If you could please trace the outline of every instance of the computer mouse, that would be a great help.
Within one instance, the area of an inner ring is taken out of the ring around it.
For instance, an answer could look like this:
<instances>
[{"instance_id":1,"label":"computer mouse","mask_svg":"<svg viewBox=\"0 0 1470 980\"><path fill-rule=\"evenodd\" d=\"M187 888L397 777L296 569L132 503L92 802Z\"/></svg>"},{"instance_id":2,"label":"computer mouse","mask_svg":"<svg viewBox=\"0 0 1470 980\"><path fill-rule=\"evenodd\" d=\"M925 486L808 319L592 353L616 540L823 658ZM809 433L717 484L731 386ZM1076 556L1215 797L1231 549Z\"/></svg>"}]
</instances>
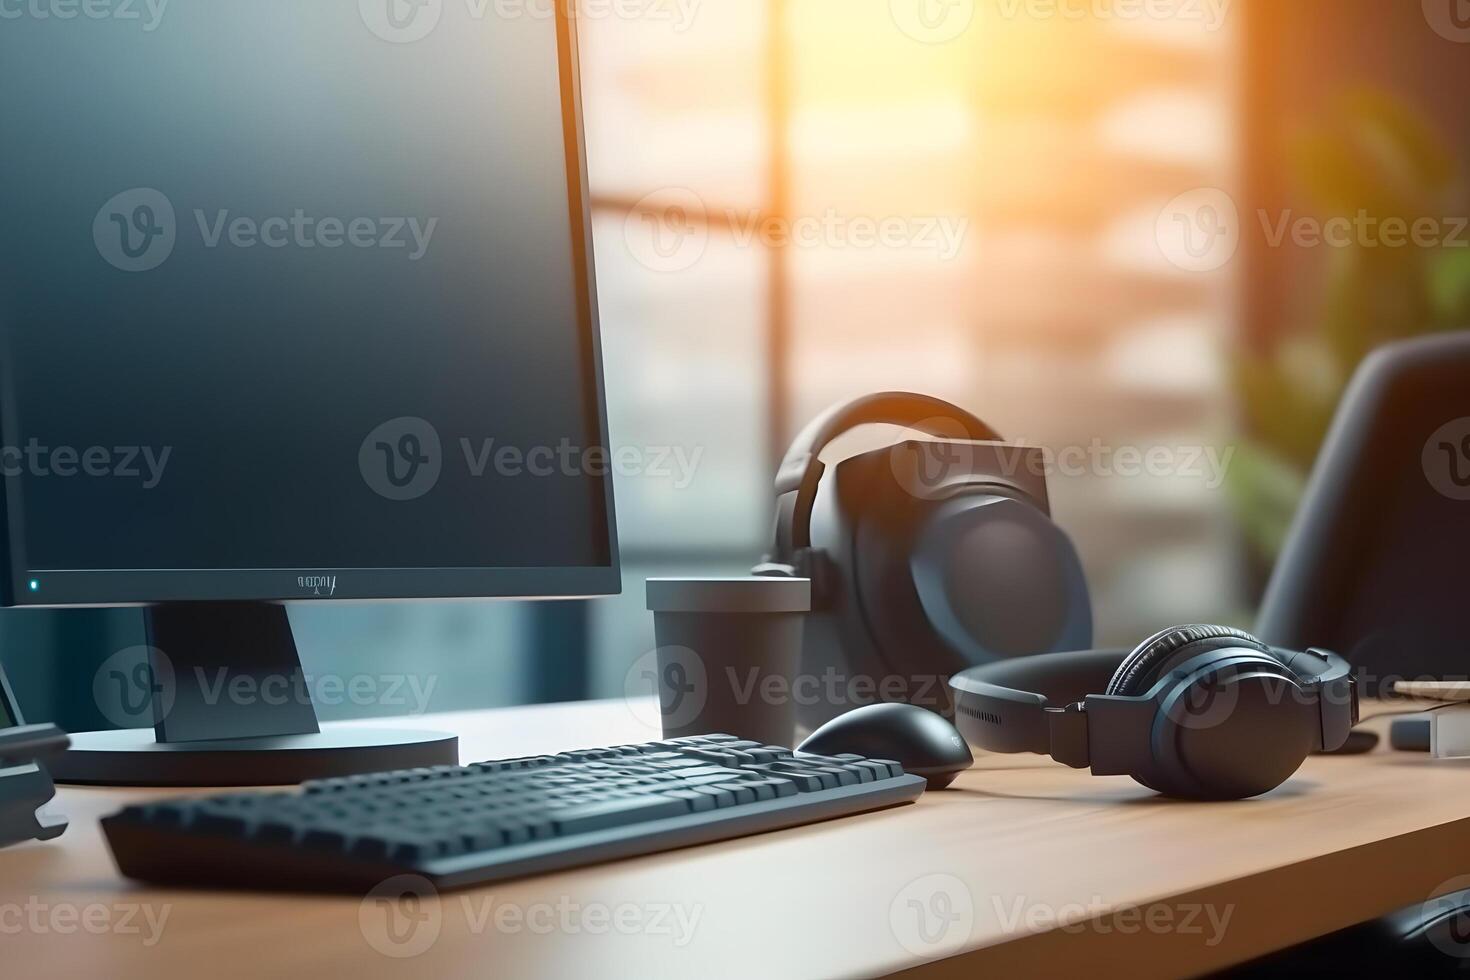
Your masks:
<instances>
[{"instance_id":1,"label":"computer mouse","mask_svg":"<svg viewBox=\"0 0 1470 980\"><path fill-rule=\"evenodd\" d=\"M800 745L796 752L833 756L849 753L899 762L906 772L926 778L930 790L943 789L973 764L973 757L965 740L950 722L933 711L907 704L885 703L857 708L826 723Z\"/></svg>"}]
</instances>

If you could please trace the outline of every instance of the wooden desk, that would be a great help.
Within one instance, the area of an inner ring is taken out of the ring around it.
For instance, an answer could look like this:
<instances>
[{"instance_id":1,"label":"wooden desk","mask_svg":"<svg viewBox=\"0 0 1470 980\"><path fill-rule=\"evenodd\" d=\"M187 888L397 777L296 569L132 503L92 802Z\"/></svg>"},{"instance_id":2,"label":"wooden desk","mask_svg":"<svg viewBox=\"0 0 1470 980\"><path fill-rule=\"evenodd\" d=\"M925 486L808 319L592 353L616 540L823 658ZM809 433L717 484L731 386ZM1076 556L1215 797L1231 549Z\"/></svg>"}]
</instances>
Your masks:
<instances>
[{"instance_id":1,"label":"wooden desk","mask_svg":"<svg viewBox=\"0 0 1470 980\"><path fill-rule=\"evenodd\" d=\"M0 851L0 958L6 977L227 978L524 977L861 977L911 969L935 977L1111 975L1139 977L1196 973L1238 962L1425 899L1441 882L1470 870L1470 769L1384 749L1368 757L1312 759L1291 783L1265 798L1230 805L1165 802L1124 778L1098 779L1029 757L985 758L949 792L927 795L919 804L814 826L446 895L437 904L438 939L414 959L380 954L387 911L350 898L157 890L121 880L111 863L96 820L127 802L160 795L157 791L64 789L60 800L74 822L60 841ZM624 703L605 703L436 716L430 725L461 732L466 760L553 751L653 738ZM680 931L678 913L698 917L689 936Z\"/></svg>"}]
</instances>

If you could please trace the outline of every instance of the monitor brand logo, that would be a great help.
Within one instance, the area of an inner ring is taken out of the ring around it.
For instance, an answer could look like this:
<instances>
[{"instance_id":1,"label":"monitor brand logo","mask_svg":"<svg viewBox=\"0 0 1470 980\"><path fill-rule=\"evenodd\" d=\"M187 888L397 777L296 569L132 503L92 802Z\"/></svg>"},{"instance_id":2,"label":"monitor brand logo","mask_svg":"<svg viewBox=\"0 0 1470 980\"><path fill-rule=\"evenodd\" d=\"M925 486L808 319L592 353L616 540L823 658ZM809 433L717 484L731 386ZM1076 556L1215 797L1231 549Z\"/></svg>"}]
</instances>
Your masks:
<instances>
[{"instance_id":1,"label":"monitor brand logo","mask_svg":"<svg viewBox=\"0 0 1470 980\"><path fill-rule=\"evenodd\" d=\"M437 485L443 468L442 444L438 432L430 422L418 417L400 417L380 425L365 438L359 449L359 466L363 477L370 489L384 498L395 501L408 501L423 497Z\"/></svg>"},{"instance_id":2,"label":"monitor brand logo","mask_svg":"<svg viewBox=\"0 0 1470 980\"><path fill-rule=\"evenodd\" d=\"M314 576L298 576L297 581L298 587L304 590L310 590L312 597L333 597L337 586L337 575L316 575Z\"/></svg>"},{"instance_id":3,"label":"monitor brand logo","mask_svg":"<svg viewBox=\"0 0 1470 980\"><path fill-rule=\"evenodd\" d=\"M136 188L118 193L102 206L94 219L93 236L98 252L109 264L122 271L132 273L151 271L165 262L173 252L177 238L177 223L173 205L165 195L153 188Z\"/></svg>"}]
</instances>

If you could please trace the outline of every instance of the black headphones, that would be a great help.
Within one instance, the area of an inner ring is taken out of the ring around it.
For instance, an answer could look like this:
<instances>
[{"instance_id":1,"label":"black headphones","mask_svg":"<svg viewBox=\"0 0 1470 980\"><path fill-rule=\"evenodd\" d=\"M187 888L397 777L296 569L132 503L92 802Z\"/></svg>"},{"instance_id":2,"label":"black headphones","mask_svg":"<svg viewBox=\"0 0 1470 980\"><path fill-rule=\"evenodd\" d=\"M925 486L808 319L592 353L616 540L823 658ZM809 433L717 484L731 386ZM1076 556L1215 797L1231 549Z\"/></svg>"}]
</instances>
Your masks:
<instances>
[{"instance_id":1,"label":"black headphones","mask_svg":"<svg viewBox=\"0 0 1470 980\"><path fill-rule=\"evenodd\" d=\"M1336 654L1315 649L1302 653L1274 648L1239 630L1217 626L1188 626L1158 632L1126 656L1117 650L1055 654L970 669L951 679L958 727L973 746L998 753L1034 752L1098 775L1126 775L1164 795L1195 799L1241 799L1268 792L1294 774L1310 752L1340 749L1359 718L1357 688L1348 663Z\"/></svg>"},{"instance_id":2,"label":"black headphones","mask_svg":"<svg viewBox=\"0 0 1470 980\"><path fill-rule=\"evenodd\" d=\"M773 550L755 574L807 577L813 580L813 613L808 617L802 674L818 683L814 696L799 699L802 721L814 727L849 708L876 701L904 701L949 713L948 678L960 670L1003 658L1091 647L1093 619L1085 577L1072 541L1051 519L1042 451L1003 443L992 427L952 404L924 395L890 391L829 408L798 435L782 463L776 480L777 508ZM859 426L888 423L925 433L935 440L910 440L842 460L829 476L819 454L837 438Z\"/></svg>"}]
</instances>

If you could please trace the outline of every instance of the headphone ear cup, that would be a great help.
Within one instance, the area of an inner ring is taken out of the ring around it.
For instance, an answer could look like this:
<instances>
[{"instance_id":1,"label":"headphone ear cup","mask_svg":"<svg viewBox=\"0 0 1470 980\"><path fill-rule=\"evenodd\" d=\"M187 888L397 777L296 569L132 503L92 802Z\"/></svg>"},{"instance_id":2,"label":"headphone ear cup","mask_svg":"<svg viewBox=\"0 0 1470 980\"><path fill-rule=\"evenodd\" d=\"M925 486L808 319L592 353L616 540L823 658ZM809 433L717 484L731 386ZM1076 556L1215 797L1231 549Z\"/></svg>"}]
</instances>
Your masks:
<instances>
[{"instance_id":1,"label":"headphone ear cup","mask_svg":"<svg viewBox=\"0 0 1470 980\"><path fill-rule=\"evenodd\" d=\"M1179 659L1181 652L1193 653L1187 648L1216 641L1213 647L1242 646L1271 654L1270 648L1257 638L1243 631L1229 627L1205 625L1193 625L1163 630L1146 640L1124 659L1114 674L1104 693L1108 696L1133 697L1141 696L1156 682L1163 666Z\"/></svg>"}]
</instances>

